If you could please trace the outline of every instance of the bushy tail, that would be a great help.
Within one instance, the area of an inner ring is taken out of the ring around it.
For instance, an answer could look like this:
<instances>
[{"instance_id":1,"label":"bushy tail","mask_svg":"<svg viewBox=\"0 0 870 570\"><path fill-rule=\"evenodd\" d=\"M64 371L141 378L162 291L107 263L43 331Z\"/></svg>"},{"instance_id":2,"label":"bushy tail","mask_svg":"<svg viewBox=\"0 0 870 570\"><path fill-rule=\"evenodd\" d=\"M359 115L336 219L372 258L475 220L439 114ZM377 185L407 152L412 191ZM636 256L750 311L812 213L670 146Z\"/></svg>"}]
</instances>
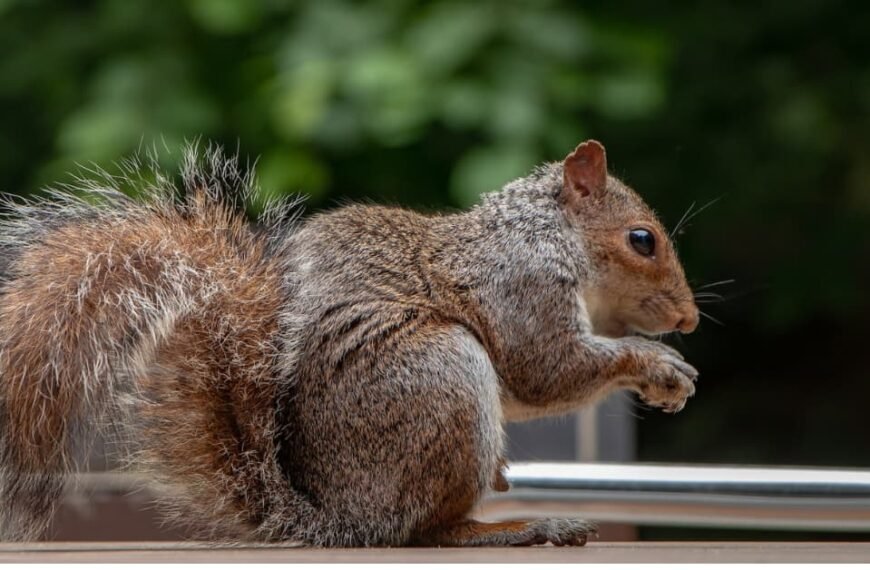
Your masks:
<instances>
[{"instance_id":1,"label":"bushy tail","mask_svg":"<svg viewBox=\"0 0 870 570\"><path fill-rule=\"evenodd\" d=\"M26 540L38 537L45 529L63 489L65 476L79 467L99 426L115 427L139 467L152 470L177 489L185 519L213 537L274 538L281 534L279 527L303 509L276 464L274 403L277 387L273 374L279 310L282 304L281 238L291 227L281 222L291 205L271 209L255 230L239 212L254 187L252 179L241 174L236 161L211 148L201 156L193 150L186 154L181 190L155 170L132 180L133 186L144 187L144 200L132 200L118 189L132 179L104 176L31 203L6 204L14 211L0 226L0 540ZM128 171L142 172L134 163Z\"/></svg>"}]
</instances>

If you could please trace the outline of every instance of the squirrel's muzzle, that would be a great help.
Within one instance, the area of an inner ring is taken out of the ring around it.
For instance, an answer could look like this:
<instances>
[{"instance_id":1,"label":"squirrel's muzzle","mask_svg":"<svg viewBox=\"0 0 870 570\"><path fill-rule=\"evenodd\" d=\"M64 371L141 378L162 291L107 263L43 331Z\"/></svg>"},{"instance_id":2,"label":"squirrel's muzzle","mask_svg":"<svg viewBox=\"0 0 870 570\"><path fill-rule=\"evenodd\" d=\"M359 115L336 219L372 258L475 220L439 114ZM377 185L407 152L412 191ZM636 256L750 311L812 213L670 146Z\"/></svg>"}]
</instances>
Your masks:
<instances>
[{"instance_id":1,"label":"squirrel's muzzle","mask_svg":"<svg viewBox=\"0 0 870 570\"><path fill-rule=\"evenodd\" d=\"M674 329L686 334L692 333L698 326L700 317L698 308L693 304L687 308L678 316L674 326Z\"/></svg>"}]
</instances>

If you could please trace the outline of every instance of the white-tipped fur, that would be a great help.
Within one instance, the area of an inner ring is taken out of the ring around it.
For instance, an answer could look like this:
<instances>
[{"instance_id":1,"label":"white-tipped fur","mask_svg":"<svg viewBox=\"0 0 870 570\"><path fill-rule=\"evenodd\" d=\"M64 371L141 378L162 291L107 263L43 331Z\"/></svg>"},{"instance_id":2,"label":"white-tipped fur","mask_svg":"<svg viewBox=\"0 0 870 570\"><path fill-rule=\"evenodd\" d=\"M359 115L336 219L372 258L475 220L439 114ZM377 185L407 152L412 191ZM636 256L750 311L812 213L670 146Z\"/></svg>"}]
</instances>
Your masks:
<instances>
[{"instance_id":1,"label":"white-tipped fur","mask_svg":"<svg viewBox=\"0 0 870 570\"><path fill-rule=\"evenodd\" d=\"M156 159L122 161L119 175L92 168L71 184L47 191L45 197L22 200L5 199L3 204L9 213L0 223L0 498L0 540L34 539L45 529L63 485L64 475L78 468L99 428L120 442L120 448L134 455L140 451L132 411L151 404L136 382L153 371L155 351L172 339L177 322L202 311L221 292L222 278L212 274L217 270L196 262L196 247L211 247L207 238L202 244L174 242L171 232L144 233L134 249L125 230L154 226L159 219L170 225L205 216L219 221L208 229L221 239L256 192L256 180L239 168L237 157L227 156L216 146L202 151L191 145L183 155L180 187L157 167ZM275 252L294 226L295 201L269 203L258 221L264 239ZM42 250L80 260L77 275L33 265ZM95 235L109 240L97 251L80 250L87 244L55 239L66 232L72 235ZM25 284L39 286L43 306L22 302ZM47 435L39 433L39 426L47 422L58 429ZM138 190L141 199L130 198L123 189Z\"/></svg>"}]
</instances>

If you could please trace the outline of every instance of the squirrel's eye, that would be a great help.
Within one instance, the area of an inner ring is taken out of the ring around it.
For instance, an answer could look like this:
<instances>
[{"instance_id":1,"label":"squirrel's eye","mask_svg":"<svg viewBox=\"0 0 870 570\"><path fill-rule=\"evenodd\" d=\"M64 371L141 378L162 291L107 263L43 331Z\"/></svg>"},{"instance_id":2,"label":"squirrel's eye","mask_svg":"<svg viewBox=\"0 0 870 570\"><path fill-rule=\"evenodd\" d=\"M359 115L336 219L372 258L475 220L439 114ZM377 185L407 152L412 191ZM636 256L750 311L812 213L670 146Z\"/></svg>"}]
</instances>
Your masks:
<instances>
[{"instance_id":1,"label":"squirrel's eye","mask_svg":"<svg viewBox=\"0 0 870 570\"><path fill-rule=\"evenodd\" d=\"M635 251L636 251L641 255L647 257L654 255L655 251L655 238L651 231L644 229L634 229L629 231L629 242Z\"/></svg>"}]
</instances>

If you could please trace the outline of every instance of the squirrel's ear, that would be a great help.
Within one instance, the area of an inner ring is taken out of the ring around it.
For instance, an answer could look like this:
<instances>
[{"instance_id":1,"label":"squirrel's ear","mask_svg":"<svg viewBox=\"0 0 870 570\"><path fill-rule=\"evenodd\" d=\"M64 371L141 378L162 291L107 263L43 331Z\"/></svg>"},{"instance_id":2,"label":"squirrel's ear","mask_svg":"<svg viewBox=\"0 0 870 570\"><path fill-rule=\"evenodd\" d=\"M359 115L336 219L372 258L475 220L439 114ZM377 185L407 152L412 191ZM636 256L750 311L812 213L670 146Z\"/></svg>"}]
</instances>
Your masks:
<instances>
[{"instance_id":1,"label":"squirrel's ear","mask_svg":"<svg viewBox=\"0 0 870 570\"><path fill-rule=\"evenodd\" d=\"M606 153L602 144L594 140L587 140L577 146L575 150L565 158L563 163L564 179L564 191L568 193L577 193L581 196L587 196L593 193L603 191L606 186L607 174Z\"/></svg>"}]
</instances>

